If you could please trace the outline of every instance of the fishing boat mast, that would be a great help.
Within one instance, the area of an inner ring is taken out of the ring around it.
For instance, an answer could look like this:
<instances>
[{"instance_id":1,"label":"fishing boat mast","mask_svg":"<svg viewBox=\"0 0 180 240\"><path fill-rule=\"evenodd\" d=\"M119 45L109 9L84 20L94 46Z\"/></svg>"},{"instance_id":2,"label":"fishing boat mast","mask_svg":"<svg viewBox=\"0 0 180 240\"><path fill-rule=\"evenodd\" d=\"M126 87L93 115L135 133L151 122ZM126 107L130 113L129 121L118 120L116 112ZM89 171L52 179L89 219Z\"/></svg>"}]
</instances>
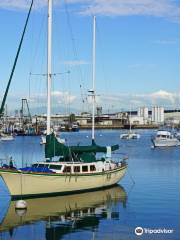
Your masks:
<instances>
[{"instance_id":1,"label":"fishing boat mast","mask_svg":"<svg viewBox=\"0 0 180 240\"><path fill-rule=\"evenodd\" d=\"M51 132L51 91L52 73L52 0L48 0L48 29L47 46L47 134L48 136Z\"/></svg>"}]
</instances>

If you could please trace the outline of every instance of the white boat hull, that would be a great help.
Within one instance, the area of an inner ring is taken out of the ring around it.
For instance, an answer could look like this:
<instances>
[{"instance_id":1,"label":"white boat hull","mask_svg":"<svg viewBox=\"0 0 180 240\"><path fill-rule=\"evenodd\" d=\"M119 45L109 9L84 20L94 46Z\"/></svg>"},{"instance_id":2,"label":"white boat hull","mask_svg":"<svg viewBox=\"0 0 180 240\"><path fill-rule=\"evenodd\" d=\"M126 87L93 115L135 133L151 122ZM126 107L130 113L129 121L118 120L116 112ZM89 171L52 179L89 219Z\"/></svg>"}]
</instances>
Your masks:
<instances>
[{"instance_id":1,"label":"white boat hull","mask_svg":"<svg viewBox=\"0 0 180 240\"><path fill-rule=\"evenodd\" d=\"M122 139L139 139L140 137L140 135L135 133L123 133L125 134L121 134L120 137Z\"/></svg>"},{"instance_id":2,"label":"white boat hull","mask_svg":"<svg viewBox=\"0 0 180 240\"><path fill-rule=\"evenodd\" d=\"M4 137L0 137L0 141L10 141L14 140L14 137L12 136L2 136Z\"/></svg>"},{"instance_id":3,"label":"white boat hull","mask_svg":"<svg viewBox=\"0 0 180 240\"><path fill-rule=\"evenodd\" d=\"M18 196L27 197L31 197L39 195L45 195L66 194L76 192L88 191L89 190L101 188L113 185L119 182L119 180L125 175L127 165L122 167L119 167L113 170L101 172L101 173L76 174L56 174L52 173L48 174L44 173L28 173L1 169L0 174L2 177L9 190L10 194L12 198L18 198Z\"/></svg>"},{"instance_id":4,"label":"white boat hull","mask_svg":"<svg viewBox=\"0 0 180 240\"><path fill-rule=\"evenodd\" d=\"M174 134L169 131L165 130L158 130L156 134L156 136L151 139L154 146L155 147L171 147L178 146L180 145L180 141L174 136Z\"/></svg>"},{"instance_id":5,"label":"white boat hull","mask_svg":"<svg viewBox=\"0 0 180 240\"><path fill-rule=\"evenodd\" d=\"M167 139L169 140L165 139L166 140L162 139L156 139L152 140L154 147L167 147L180 146L180 141L177 139Z\"/></svg>"}]
</instances>

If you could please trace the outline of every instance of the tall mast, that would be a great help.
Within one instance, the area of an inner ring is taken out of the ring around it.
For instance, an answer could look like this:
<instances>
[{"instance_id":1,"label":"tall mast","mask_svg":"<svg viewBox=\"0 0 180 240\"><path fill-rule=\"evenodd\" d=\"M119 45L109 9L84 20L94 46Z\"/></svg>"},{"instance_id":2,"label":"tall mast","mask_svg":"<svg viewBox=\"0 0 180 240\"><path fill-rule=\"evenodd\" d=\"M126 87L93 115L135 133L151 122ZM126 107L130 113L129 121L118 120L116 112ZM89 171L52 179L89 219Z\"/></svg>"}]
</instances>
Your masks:
<instances>
[{"instance_id":1,"label":"tall mast","mask_svg":"<svg viewBox=\"0 0 180 240\"><path fill-rule=\"evenodd\" d=\"M51 132L50 126L51 126L51 91L52 72L52 0L48 0L48 34L47 51L47 134L48 136Z\"/></svg>"},{"instance_id":2,"label":"tall mast","mask_svg":"<svg viewBox=\"0 0 180 240\"><path fill-rule=\"evenodd\" d=\"M93 19L93 55L92 72L92 103L93 101L92 108L92 143L94 143L95 139L95 133L94 135L95 129L95 78L96 68L95 70L96 64L96 16L94 16Z\"/></svg>"}]
</instances>

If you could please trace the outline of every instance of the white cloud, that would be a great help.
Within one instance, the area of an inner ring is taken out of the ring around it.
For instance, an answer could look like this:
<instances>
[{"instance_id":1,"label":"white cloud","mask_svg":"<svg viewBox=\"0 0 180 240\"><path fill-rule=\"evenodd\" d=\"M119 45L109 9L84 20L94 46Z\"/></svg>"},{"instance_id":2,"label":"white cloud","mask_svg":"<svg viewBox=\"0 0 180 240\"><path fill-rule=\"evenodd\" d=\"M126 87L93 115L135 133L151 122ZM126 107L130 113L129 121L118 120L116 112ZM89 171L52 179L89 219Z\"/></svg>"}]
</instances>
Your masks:
<instances>
[{"instance_id":1,"label":"white cloud","mask_svg":"<svg viewBox=\"0 0 180 240\"><path fill-rule=\"evenodd\" d=\"M67 92L56 91L52 91L51 95L52 97L52 104L55 105L60 103L63 104L72 103L78 98L74 95L73 95L66 91ZM35 105L39 104L46 105L47 101L47 95L44 93L37 93L39 94L34 93L29 99L27 99L30 104ZM8 95L8 101L14 103L16 100L17 102L17 95L10 95L9 97ZM24 98L24 96L22 97L23 96L19 94L18 97Z\"/></svg>"},{"instance_id":2,"label":"white cloud","mask_svg":"<svg viewBox=\"0 0 180 240\"><path fill-rule=\"evenodd\" d=\"M57 91L53 91L51 95L56 97L64 95L63 94L63 92Z\"/></svg>"},{"instance_id":3,"label":"white cloud","mask_svg":"<svg viewBox=\"0 0 180 240\"><path fill-rule=\"evenodd\" d=\"M65 104L69 103L69 104L74 102L75 101L77 97L74 95L72 95L68 92L54 91L53 90L51 94L52 96L52 103L54 104L61 103ZM44 103L47 99L47 98L46 94L37 94L39 95L35 95L30 98L34 101L32 102L34 102L38 100L39 99L41 99Z\"/></svg>"},{"instance_id":4,"label":"white cloud","mask_svg":"<svg viewBox=\"0 0 180 240\"><path fill-rule=\"evenodd\" d=\"M11 9L27 9L29 8L32 1L30 0L1 0L0 3L0 8ZM47 0L34 0L34 1L33 5L35 9L41 8L47 6ZM57 4L61 1L57 0L53 0L54 4Z\"/></svg>"},{"instance_id":5,"label":"white cloud","mask_svg":"<svg viewBox=\"0 0 180 240\"><path fill-rule=\"evenodd\" d=\"M137 110L138 107L146 106L150 108L155 105L161 106L167 109L172 109L179 108L180 98L180 93L170 92L164 90L160 90L151 93L143 94L131 94L127 93L107 95L108 94L101 94L96 97L96 105L103 107L103 111L113 108L113 111L120 111L123 109L129 110L130 108L133 110ZM81 111L82 103L80 97L74 95L68 92L54 91L52 94L52 107L58 106L60 109L67 108L67 106L70 106ZM30 109L37 107L46 107L47 98L46 94L40 93L42 94L34 94L28 101L30 105ZM21 107L21 98L25 98L20 93L18 99L16 95L9 95L7 103L8 103L8 109L16 109ZM88 96L88 109L91 109L90 105L92 104L92 98Z\"/></svg>"},{"instance_id":6,"label":"white cloud","mask_svg":"<svg viewBox=\"0 0 180 240\"><path fill-rule=\"evenodd\" d=\"M159 100L163 101L161 100L169 102L173 104L175 104L175 102L179 96L180 95L176 93L172 93L162 90L160 90L151 94L150 95L150 96L153 101L157 101L158 102Z\"/></svg>"},{"instance_id":7,"label":"white cloud","mask_svg":"<svg viewBox=\"0 0 180 240\"><path fill-rule=\"evenodd\" d=\"M107 0L73 0L68 0L69 3L80 3L81 5L81 14L86 14L90 15L93 14L111 16L127 16L131 15L146 16L167 17L171 17L175 18L180 16L180 8L177 3L177 1L167 0Z\"/></svg>"},{"instance_id":8,"label":"white cloud","mask_svg":"<svg viewBox=\"0 0 180 240\"><path fill-rule=\"evenodd\" d=\"M70 104L74 102L75 101L77 97L73 95L72 95L68 92L56 92L54 96L58 97L57 98L58 103L63 104Z\"/></svg>"},{"instance_id":9,"label":"white cloud","mask_svg":"<svg viewBox=\"0 0 180 240\"><path fill-rule=\"evenodd\" d=\"M160 90L151 94L151 97L157 97L164 98L168 98L173 95L173 94L163 90Z\"/></svg>"},{"instance_id":10,"label":"white cloud","mask_svg":"<svg viewBox=\"0 0 180 240\"><path fill-rule=\"evenodd\" d=\"M108 16L130 16L134 15L139 16L147 16L164 17L173 19L179 22L180 12L180 7L177 0L66 0L67 3L71 4L77 4L79 13L85 15L92 15L92 14ZM21 9L29 7L31 0L4 0L0 2L0 8L17 8ZM35 8L39 8L43 7L47 5L47 0L37 0L34 2ZM54 4L58 4L63 3L59 0L54 0Z\"/></svg>"},{"instance_id":11,"label":"white cloud","mask_svg":"<svg viewBox=\"0 0 180 240\"><path fill-rule=\"evenodd\" d=\"M107 95L101 95L100 100L101 104L112 106L112 105L116 108L125 108L129 109L131 106L133 110L141 106L147 106L152 107L153 105L157 105L162 106L166 108L173 108L177 107L178 104L180 99L180 93L177 93L169 92L162 90L160 90L155 92L146 94L124 94L105 96Z\"/></svg>"},{"instance_id":12,"label":"white cloud","mask_svg":"<svg viewBox=\"0 0 180 240\"><path fill-rule=\"evenodd\" d=\"M130 102L130 107L133 106L142 106L142 100L134 99L132 99L128 102Z\"/></svg>"},{"instance_id":13,"label":"white cloud","mask_svg":"<svg viewBox=\"0 0 180 240\"><path fill-rule=\"evenodd\" d=\"M95 99L95 104L98 105L101 101L101 97L100 96L96 96ZM93 99L92 96L88 96L87 99L88 104L92 104L93 103Z\"/></svg>"},{"instance_id":14,"label":"white cloud","mask_svg":"<svg viewBox=\"0 0 180 240\"><path fill-rule=\"evenodd\" d=\"M30 7L31 1L29 0L2 0L4 1L0 1L0 8L15 9L26 9ZM38 0L37 2L33 1L35 2L34 4L36 8L42 7L46 5L46 1L44 0Z\"/></svg>"}]
</instances>

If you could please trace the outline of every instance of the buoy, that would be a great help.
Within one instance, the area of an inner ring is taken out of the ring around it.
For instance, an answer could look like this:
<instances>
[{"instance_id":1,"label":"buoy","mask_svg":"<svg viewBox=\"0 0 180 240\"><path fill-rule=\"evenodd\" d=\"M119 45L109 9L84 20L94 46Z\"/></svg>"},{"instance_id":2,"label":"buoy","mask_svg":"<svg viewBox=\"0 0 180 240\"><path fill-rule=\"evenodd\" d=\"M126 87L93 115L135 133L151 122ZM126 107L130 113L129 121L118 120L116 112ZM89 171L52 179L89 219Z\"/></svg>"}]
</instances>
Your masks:
<instances>
[{"instance_id":1,"label":"buoy","mask_svg":"<svg viewBox=\"0 0 180 240\"><path fill-rule=\"evenodd\" d=\"M26 201L22 200L18 200L15 205L15 209L27 209L27 205Z\"/></svg>"}]
</instances>

